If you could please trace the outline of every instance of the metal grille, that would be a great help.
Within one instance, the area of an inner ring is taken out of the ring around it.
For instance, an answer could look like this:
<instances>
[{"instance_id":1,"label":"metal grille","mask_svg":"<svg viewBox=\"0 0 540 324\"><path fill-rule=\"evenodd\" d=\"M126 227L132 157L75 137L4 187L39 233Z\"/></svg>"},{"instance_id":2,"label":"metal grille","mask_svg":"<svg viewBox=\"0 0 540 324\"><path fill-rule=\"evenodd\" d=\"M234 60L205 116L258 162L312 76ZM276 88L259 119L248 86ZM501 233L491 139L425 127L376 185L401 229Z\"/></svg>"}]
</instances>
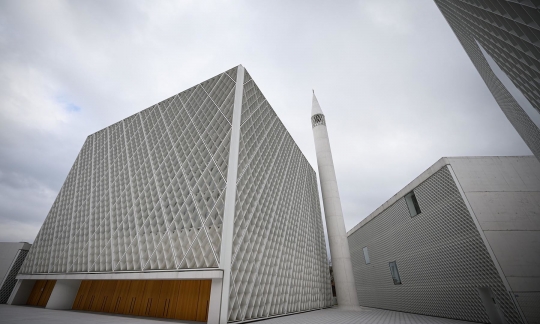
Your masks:
<instances>
[{"instance_id":1,"label":"metal grille","mask_svg":"<svg viewBox=\"0 0 540 324\"><path fill-rule=\"evenodd\" d=\"M218 267L220 241L235 83L236 67L106 128L88 137L48 215L20 273L50 273L155 270Z\"/></svg>"},{"instance_id":2,"label":"metal grille","mask_svg":"<svg viewBox=\"0 0 540 324\"><path fill-rule=\"evenodd\" d=\"M229 311L229 321L239 321L330 306L332 302L330 278L318 197L316 175L296 144L254 82L246 74L244 87L240 144L236 213L235 218Z\"/></svg>"},{"instance_id":3,"label":"metal grille","mask_svg":"<svg viewBox=\"0 0 540 324\"><path fill-rule=\"evenodd\" d=\"M12 291L15 286L17 281L16 277L27 255L28 250L19 250L13 262L4 279L0 288L0 304L5 304L8 300Z\"/></svg>"},{"instance_id":4,"label":"metal grille","mask_svg":"<svg viewBox=\"0 0 540 324\"><path fill-rule=\"evenodd\" d=\"M325 116L322 114L317 114L311 117L312 123L312 128L313 128L320 125L326 125L325 122Z\"/></svg>"},{"instance_id":5,"label":"metal grille","mask_svg":"<svg viewBox=\"0 0 540 324\"><path fill-rule=\"evenodd\" d=\"M540 301L540 292L520 292L516 299L528 323L529 324L540 323L540 307L539 309Z\"/></svg>"},{"instance_id":6,"label":"metal grille","mask_svg":"<svg viewBox=\"0 0 540 324\"><path fill-rule=\"evenodd\" d=\"M540 14L538 10L538 5L534 5L529 1L522 1L518 4L516 1L500 0L484 1L474 0L434 0L440 9L490 90L504 113L534 154L540 160L540 130L524 111L490 68L476 41L481 45L529 101L536 110L540 111Z\"/></svg>"},{"instance_id":7,"label":"metal grille","mask_svg":"<svg viewBox=\"0 0 540 324\"><path fill-rule=\"evenodd\" d=\"M353 265L353 269L360 305L364 306L485 323L489 321L476 288L489 286L496 295L503 312L509 323L520 323L520 319L461 196L447 166L445 166L414 189L422 213L411 219L404 197L400 199L348 237ZM402 284L394 285L388 267L388 262L396 260ZM362 247L368 246L371 264L365 264Z\"/></svg>"}]
</instances>

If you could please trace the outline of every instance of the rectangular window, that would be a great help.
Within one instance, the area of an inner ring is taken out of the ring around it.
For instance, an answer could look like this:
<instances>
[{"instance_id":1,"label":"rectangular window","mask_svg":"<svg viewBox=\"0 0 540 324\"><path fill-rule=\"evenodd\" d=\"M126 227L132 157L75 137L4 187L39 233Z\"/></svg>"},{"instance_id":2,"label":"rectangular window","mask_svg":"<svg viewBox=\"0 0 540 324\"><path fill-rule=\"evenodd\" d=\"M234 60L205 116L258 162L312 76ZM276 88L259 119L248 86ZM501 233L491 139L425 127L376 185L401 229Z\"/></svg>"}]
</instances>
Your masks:
<instances>
[{"instance_id":1,"label":"rectangular window","mask_svg":"<svg viewBox=\"0 0 540 324\"><path fill-rule=\"evenodd\" d=\"M397 285L402 284L398 270L397 266L396 261L392 261L394 262L389 262L390 270L393 281L395 285Z\"/></svg>"},{"instance_id":2,"label":"rectangular window","mask_svg":"<svg viewBox=\"0 0 540 324\"><path fill-rule=\"evenodd\" d=\"M409 210L411 218L421 213L420 208L418 202L414 193L414 191L412 191L405 196L405 200Z\"/></svg>"},{"instance_id":3,"label":"rectangular window","mask_svg":"<svg viewBox=\"0 0 540 324\"><path fill-rule=\"evenodd\" d=\"M370 260L369 256L368 249L367 247L364 247L363 250L365 261L366 264L370 264Z\"/></svg>"}]
</instances>

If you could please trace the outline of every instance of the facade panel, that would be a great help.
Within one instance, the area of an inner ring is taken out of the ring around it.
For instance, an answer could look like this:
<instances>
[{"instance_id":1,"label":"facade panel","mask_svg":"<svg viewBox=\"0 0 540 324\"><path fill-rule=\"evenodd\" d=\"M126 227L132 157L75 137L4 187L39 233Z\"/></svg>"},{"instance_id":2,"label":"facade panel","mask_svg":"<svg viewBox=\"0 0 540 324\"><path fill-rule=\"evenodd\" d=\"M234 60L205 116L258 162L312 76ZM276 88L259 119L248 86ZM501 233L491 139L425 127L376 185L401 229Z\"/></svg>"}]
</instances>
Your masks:
<instances>
[{"instance_id":1,"label":"facade panel","mask_svg":"<svg viewBox=\"0 0 540 324\"><path fill-rule=\"evenodd\" d=\"M245 320L331 306L331 291L329 273L315 173L255 83L246 71L244 87L238 175L237 202L235 219L229 312L229 321Z\"/></svg>"},{"instance_id":2,"label":"facade panel","mask_svg":"<svg viewBox=\"0 0 540 324\"><path fill-rule=\"evenodd\" d=\"M230 132L230 121L235 83L226 72L217 76L89 136L65 182L37 238L21 273L101 272L106 271L160 270L218 267L223 202Z\"/></svg>"},{"instance_id":3,"label":"facade panel","mask_svg":"<svg viewBox=\"0 0 540 324\"><path fill-rule=\"evenodd\" d=\"M147 297L138 295L128 280L151 278L149 294L158 295L158 281L164 279L173 280L181 271L183 280L211 279L212 294L229 291L228 316L229 321L247 320L331 306L332 300L329 271L315 173L247 71L237 75L244 67L236 67L89 136L83 146L40 231L20 273L20 280L33 280L37 274L44 279L77 280L92 278L103 282L120 281L114 288L107 285L110 297L118 293L140 300ZM157 314L151 304L148 309L141 305L107 304L102 290L91 286L97 282L82 284L75 305L83 309L125 312L132 314ZM221 243L224 218L233 223L231 245ZM103 299L102 304L86 305L81 296L85 290L96 292L94 298ZM237 195L232 211L225 211L226 188ZM232 247L232 261L228 266L220 254L223 248ZM233 130L233 109L241 109L241 125ZM238 165L228 166L234 158L228 151L239 144ZM231 169L238 167L235 185L226 186ZM219 313L221 296L208 301L215 313ZM231 284L228 291L223 276L227 267L231 269ZM177 308L191 308L188 302L177 301ZM178 297L185 293L186 289L166 292ZM17 301L24 298L23 288L13 299ZM237 144L231 137L237 129L240 135ZM218 322L216 314L210 314L209 321ZM243 84L235 83L244 76ZM20 282L19 287L29 286Z\"/></svg>"},{"instance_id":4,"label":"facade panel","mask_svg":"<svg viewBox=\"0 0 540 324\"><path fill-rule=\"evenodd\" d=\"M406 189L415 193L421 213L411 218L404 195L349 233L349 241L359 301L360 305L379 308L486 323L490 321L478 292L478 288L489 287L493 293L497 303L508 323L521 323L520 315L496 268L487 248L447 165L443 165L440 169L416 186ZM401 284L394 284L389 267L389 262L396 262ZM366 264L363 252L364 246L370 250L370 264Z\"/></svg>"},{"instance_id":5,"label":"facade panel","mask_svg":"<svg viewBox=\"0 0 540 324\"><path fill-rule=\"evenodd\" d=\"M482 47L531 104L534 111L529 112L536 116L540 115L540 14L538 10L540 5L534 1L521 1L499 0L486 1L470 0L434 0L451 27L486 84L504 113L536 157L540 160L540 130L538 126L496 75L490 66L480 47Z\"/></svg>"}]
</instances>

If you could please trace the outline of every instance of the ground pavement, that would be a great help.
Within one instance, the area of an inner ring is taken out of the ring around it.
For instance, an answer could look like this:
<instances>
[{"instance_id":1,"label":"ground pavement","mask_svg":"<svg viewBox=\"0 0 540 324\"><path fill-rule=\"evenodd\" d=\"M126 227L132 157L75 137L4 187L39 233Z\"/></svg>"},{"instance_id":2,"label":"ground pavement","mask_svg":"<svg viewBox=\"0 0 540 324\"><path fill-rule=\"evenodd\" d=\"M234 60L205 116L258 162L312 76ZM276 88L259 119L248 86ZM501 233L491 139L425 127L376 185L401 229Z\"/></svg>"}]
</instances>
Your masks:
<instances>
[{"instance_id":1,"label":"ground pavement","mask_svg":"<svg viewBox=\"0 0 540 324\"><path fill-rule=\"evenodd\" d=\"M363 308L358 311L347 311L335 309L326 309L273 318L255 322L259 324L382 324L471 324L468 322L392 311L369 308ZM0 305L0 324L7 324L121 324L162 324L169 323L194 324L199 322L184 321L105 314L69 310L65 311L23 306Z\"/></svg>"}]
</instances>

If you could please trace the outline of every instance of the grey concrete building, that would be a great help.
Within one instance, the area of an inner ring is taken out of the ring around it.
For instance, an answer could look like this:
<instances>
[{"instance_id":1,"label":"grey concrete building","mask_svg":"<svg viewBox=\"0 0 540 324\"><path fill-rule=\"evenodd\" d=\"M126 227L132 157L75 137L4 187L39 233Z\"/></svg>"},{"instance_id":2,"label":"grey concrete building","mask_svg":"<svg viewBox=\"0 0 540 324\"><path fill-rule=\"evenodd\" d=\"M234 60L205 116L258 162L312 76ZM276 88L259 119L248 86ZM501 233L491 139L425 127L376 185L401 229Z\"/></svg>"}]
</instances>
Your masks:
<instances>
[{"instance_id":1,"label":"grey concrete building","mask_svg":"<svg viewBox=\"0 0 540 324\"><path fill-rule=\"evenodd\" d=\"M11 304L27 304L55 309L74 309L222 323L247 320L327 307L332 304L330 279L315 172L247 71L240 65L89 136L84 144L37 237L19 274L16 288L10 299Z\"/></svg>"},{"instance_id":2,"label":"grey concrete building","mask_svg":"<svg viewBox=\"0 0 540 324\"><path fill-rule=\"evenodd\" d=\"M442 158L348 232L348 236L359 303L364 306L486 323L540 323L540 162L533 156L513 157L468 157Z\"/></svg>"},{"instance_id":3,"label":"grey concrete building","mask_svg":"<svg viewBox=\"0 0 540 324\"><path fill-rule=\"evenodd\" d=\"M492 0L488 1L472 0L434 0L452 29L504 113L536 157L540 160L540 2L536 0Z\"/></svg>"},{"instance_id":4,"label":"grey concrete building","mask_svg":"<svg viewBox=\"0 0 540 324\"><path fill-rule=\"evenodd\" d=\"M20 269L26 257L31 244L24 242L15 243L13 242L0 242L0 304L5 304L7 301L16 283L16 276Z\"/></svg>"}]
</instances>

